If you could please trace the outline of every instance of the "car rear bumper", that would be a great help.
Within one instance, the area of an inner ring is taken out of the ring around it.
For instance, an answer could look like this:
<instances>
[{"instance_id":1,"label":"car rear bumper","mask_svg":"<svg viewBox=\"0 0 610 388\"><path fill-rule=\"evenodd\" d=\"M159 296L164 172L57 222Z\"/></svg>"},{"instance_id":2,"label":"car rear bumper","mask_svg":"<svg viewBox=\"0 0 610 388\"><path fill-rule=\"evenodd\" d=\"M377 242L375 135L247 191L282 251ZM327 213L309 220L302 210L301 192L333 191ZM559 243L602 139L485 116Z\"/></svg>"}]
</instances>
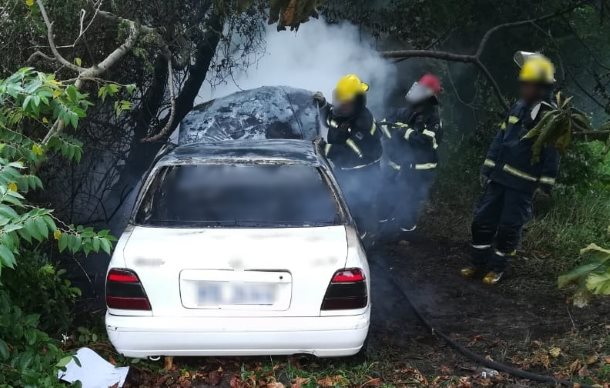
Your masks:
<instances>
[{"instance_id":1,"label":"car rear bumper","mask_svg":"<svg viewBox=\"0 0 610 388\"><path fill-rule=\"evenodd\" d=\"M128 357L141 358L152 356L232 356L310 354L322 357L350 356L357 353L365 341L368 331L370 319L370 308L364 314L351 316L304 317L144 317L129 317L106 314L106 326L109 338L118 352Z\"/></svg>"}]
</instances>

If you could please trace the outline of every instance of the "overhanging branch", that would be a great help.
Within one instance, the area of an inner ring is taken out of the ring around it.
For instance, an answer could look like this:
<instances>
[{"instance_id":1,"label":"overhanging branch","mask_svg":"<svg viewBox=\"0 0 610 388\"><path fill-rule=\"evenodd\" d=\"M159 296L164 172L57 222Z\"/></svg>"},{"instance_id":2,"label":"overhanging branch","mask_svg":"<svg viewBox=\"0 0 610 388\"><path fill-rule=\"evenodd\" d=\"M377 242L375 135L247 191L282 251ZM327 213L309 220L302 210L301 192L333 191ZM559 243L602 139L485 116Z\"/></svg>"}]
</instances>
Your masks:
<instances>
[{"instance_id":1,"label":"overhanging branch","mask_svg":"<svg viewBox=\"0 0 610 388\"><path fill-rule=\"evenodd\" d=\"M520 27L561 16L572 11L577 8L591 2L587 0L581 0L561 10L535 18L527 19L513 22L509 22L497 25L487 30L481 39L474 54L453 53L448 51L428 50L415 49L411 50L402 50L386 51L381 53L383 57L396 59L400 61L411 58L428 58L454 62L471 63L478 67L482 72L491 85L499 101L505 109L510 108L497 82L489 70L481 60L482 55L492 35L497 32L504 29Z\"/></svg>"}]
</instances>

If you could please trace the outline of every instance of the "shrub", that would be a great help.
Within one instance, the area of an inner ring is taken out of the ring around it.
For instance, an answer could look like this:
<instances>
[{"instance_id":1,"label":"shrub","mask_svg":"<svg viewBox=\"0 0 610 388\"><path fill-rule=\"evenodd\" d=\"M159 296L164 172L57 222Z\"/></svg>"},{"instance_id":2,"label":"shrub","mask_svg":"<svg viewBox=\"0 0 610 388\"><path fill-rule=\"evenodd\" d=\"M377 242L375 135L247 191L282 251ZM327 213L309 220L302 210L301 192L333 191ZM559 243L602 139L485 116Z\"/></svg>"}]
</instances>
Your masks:
<instances>
[{"instance_id":1,"label":"shrub","mask_svg":"<svg viewBox=\"0 0 610 388\"><path fill-rule=\"evenodd\" d=\"M43 189L43 184L35 173L48 155L54 153L76 162L80 159L82 145L59 129L70 126L75 130L89 105L88 96L80 92L74 85L57 81L54 76L24 68L0 82L0 272L0 370L0 385L17 386L61 386L57 380L57 370L67 364L72 358L60 348L58 341L50 337L44 330L49 330L56 334L69 324L69 311L71 303L78 292L61 278L61 272L56 270L35 247L44 245L49 241L57 240L59 250L94 252L103 251L110 253L113 238L105 231L95 232L90 228L65 224L53 216L53 211L36 205L26 198L32 191Z\"/></svg>"},{"instance_id":2,"label":"shrub","mask_svg":"<svg viewBox=\"0 0 610 388\"><path fill-rule=\"evenodd\" d=\"M72 324L72 311L76 298L81 295L80 289L73 287L69 280L64 278L65 270L58 269L50 262L45 254L36 250L22 252L20 259L19 266L13 270L7 270L3 273L2 280L3 286L9 295L19 295L19 298L13 298L13 304L27 314L37 314L41 317L39 329L56 336L66 332Z\"/></svg>"},{"instance_id":3,"label":"shrub","mask_svg":"<svg viewBox=\"0 0 610 388\"><path fill-rule=\"evenodd\" d=\"M576 290L573 297L573 302L576 306L581 307L587 305L592 295L610 295L610 250L602 248L594 244L590 244L589 246L581 250L581 255L587 260L586 264L582 265L563 275L558 278L558 285L561 289L571 285L576 285Z\"/></svg>"}]
</instances>

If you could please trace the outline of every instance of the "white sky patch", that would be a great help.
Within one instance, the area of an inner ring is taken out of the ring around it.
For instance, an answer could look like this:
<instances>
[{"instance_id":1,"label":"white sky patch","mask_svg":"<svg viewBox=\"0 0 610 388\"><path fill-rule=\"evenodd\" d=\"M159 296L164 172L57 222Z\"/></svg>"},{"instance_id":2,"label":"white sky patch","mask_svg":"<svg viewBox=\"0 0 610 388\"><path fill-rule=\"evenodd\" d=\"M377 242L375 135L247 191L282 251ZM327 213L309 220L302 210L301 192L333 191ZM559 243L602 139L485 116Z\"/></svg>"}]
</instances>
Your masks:
<instances>
[{"instance_id":1,"label":"white sky patch","mask_svg":"<svg viewBox=\"0 0 610 388\"><path fill-rule=\"evenodd\" d=\"M381 108L392 88L396 69L393 64L382 58L373 46L373 41L360 32L356 26L348 23L330 25L321 20L314 19L302 25L298 32L276 31L275 25L268 26L266 39L267 43L266 52L258 63L245 70L235 74L235 83L229 79L227 83L213 88L206 82L201 90L197 103L224 96L242 89L248 89L264 86L284 85L324 92L327 98L331 99L333 89L338 79L346 74L355 73L370 85L369 97L369 106L374 110Z\"/></svg>"}]
</instances>

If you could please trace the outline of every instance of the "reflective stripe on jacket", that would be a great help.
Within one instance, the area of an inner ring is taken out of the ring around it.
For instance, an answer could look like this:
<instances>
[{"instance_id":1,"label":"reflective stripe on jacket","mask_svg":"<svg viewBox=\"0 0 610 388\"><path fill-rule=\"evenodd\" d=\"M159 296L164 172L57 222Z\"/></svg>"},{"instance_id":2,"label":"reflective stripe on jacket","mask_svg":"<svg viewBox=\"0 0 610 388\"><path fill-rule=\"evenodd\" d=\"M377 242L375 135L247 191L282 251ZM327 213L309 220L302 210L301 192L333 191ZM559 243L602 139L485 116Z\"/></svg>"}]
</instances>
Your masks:
<instances>
[{"instance_id":1,"label":"reflective stripe on jacket","mask_svg":"<svg viewBox=\"0 0 610 388\"><path fill-rule=\"evenodd\" d=\"M325 154L336 166L342 169L350 169L361 168L380 160L382 153L381 141L374 118L368 109L364 107L356 114L351 117L339 117L333 114L333 108L329 107L325 113L326 117L325 121L328 127L327 144L325 147Z\"/></svg>"},{"instance_id":2,"label":"reflective stripe on jacket","mask_svg":"<svg viewBox=\"0 0 610 388\"><path fill-rule=\"evenodd\" d=\"M404 108L397 111L389 120L378 123L384 136L384 156L388 160L404 169L407 168L421 170L436 168L438 162L437 149L442 137L442 128L437 105L431 103L422 109L416 111L410 108Z\"/></svg>"},{"instance_id":3,"label":"reflective stripe on jacket","mask_svg":"<svg viewBox=\"0 0 610 388\"><path fill-rule=\"evenodd\" d=\"M534 127L545 111L553 107L548 103L544 102L534 107L528 107L523 101L519 101L511 109L506 119L501 125L499 130L490 147L482 167L482 173L491 180L520 191L532 192L540 185L554 186L558 172L560 158L557 150L550 146L545 146L542 151L540 161L532 164L532 150L533 140L524 138L525 134ZM532 118L532 111L536 113Z\"/></svg>"}]
</instances>

